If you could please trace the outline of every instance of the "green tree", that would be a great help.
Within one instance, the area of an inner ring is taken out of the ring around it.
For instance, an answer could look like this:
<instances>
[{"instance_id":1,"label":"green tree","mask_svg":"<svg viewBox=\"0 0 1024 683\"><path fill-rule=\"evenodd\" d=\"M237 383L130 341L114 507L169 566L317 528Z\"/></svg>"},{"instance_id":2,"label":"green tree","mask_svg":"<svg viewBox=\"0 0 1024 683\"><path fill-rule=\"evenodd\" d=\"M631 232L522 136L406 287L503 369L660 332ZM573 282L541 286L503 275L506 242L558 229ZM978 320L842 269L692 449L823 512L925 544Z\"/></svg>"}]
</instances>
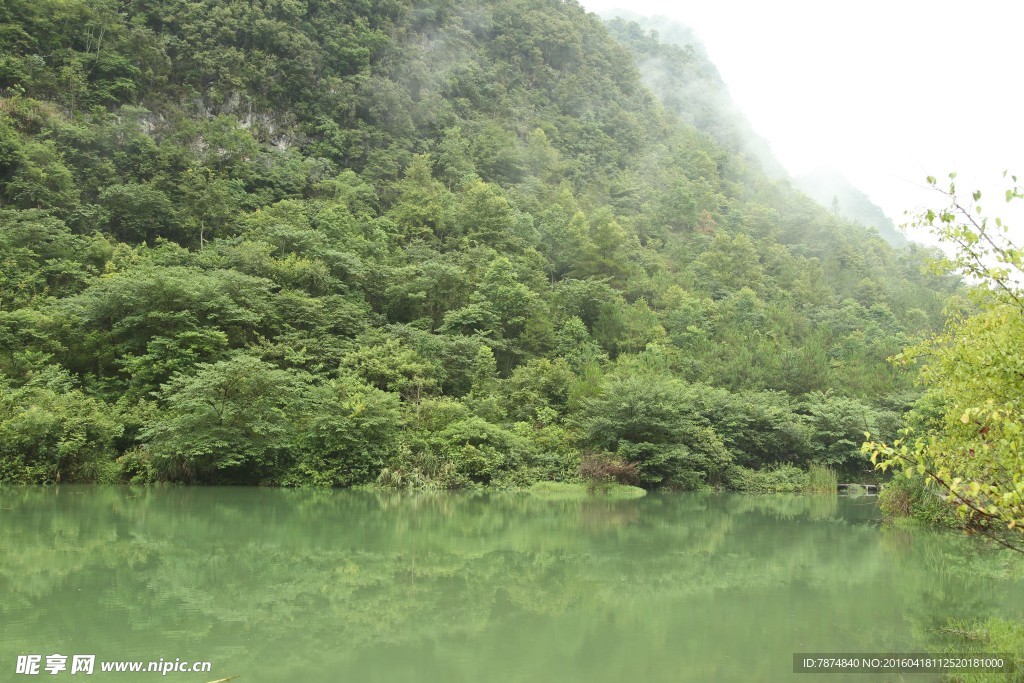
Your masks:
<instances>
[{"instance_id":1,"label":"green tree","mask_svg":"<svg viewBox=\"0 0 1024 683\"><path fill-rule=\"evenodd\" d=\"M399 393L405 400L416 402L436 389L439 369L403 340L374 331L357 338L358 344L343 359L343 368L354 372L370 385L380 390Z\"/></svg>"},{"instance_id":2,"label":"green tree","mask_svg":"<svg viewBox=\"0 0 1024 683\"><path fill-rule=\"evenodd\" d=\"M207 482L235 482L258 483L281 469L293 455L301 429L295 423L307 410L305 384L297 373L279 369L250 355L239 354L227 360L199 365L195 374L174 376L160 391L161 414L140 434L148 455L160 476L172 480Z\"/></svg>"},{"instance_id":3,"label":"green tree","mask_svg":"<svg viewBox=\"0 0 1024 683\"><path fill-rule=\"evenodd\" d=\"M433 163L429 155L416 155L409 165L402 180L394 185L399 194L397 201L388 214L399 228L402 241L407 242L419 239L434 241L445 238L444 216L448 207L454 202L454 198L441 182L434 179L432 174Z\"/></svg>"},{"instance_id":4,"label":"green tree","mask_svg":"<svg viewBox=\"0 0 1024 683\"><path fill-rule=\"evenodd\" d=\"M951 174L949 189L942 192L950 204L940 211L930 210L918 217L916 225L926 227L957 251L938 265L975 278L974 310L953 314L943 331L897 356L900 363L921 362L919 380L926 388L903 438L890 443L870 442L863 446L882 470L895 467L908 477L925 476L973 523L993 530L1010 529L1008 544L1024 553L1024 352L1024 251L1011 239L1010 228L999 219L984 218L977 191L968 202L957 193L955 174ZM1024 198L1024 191L1013 176L1013 186L1004 194L1008 203Z\"/></svg>"},{"instance_id":5,"label":"green tree","mask_svg":"<svg viewBox=\"0 0 1024 683\"><path fill-rule=\"evenodd\" d=\"M48 366L27 384L19 388L12 387L8 379L0 375L0 482L22 484L49 482L93 481L108 478L116 455L115 442L124 429L113 409L102 402L85 394L66 373L55 366Z\"/></svg>"},{"instance_id":6,"label":"green tree","mask_svg":"<svg viewBox=\"0 0 1024 683\"><path fill-rule=\"evenodd\" d=\"M111 233L121 241L136 243L144 241L152 242L157 235L177 236L179 231L177 225L176 211L169 197L151 184L128 183L123 185L112 185L105 188L99 196L101 204L109 214L109 224Z\"/></svg>"},{"instance_id":7,"label":"green tree","mask_svg":"<svg viewBox=\"0 0 1024 683\"><path fill-rule=\"evenodd\" d=\"M642 481L646 486L693 489L722 483L732 460L718 435L698 411L697 389L680 382L655 376L630 375L614 376L607 380L600 395L585 402L582 419L585 446L610 452L617 457L637 465Z\"/></svg>"},{"instance_id":8,"label":"green tree","mask_svg":"<svg viewBox=\"0 0 1024 683\"><path fill-rule=\"evenodd\" d=\"M718 232L709 248L695 262L694 269L716 299L724 297L729 293L745 287L757 291L762 286L763 272L756 246L748 236L742 233L731 238L724 232Z\"/></svg>"},{"instance_id":9,"label":"green tree","mask_svg":"<svg viewBox=\"0 0 1024 683\"><path fill-rule=\"evenodd\" d=\"M310 412L312 416L302 435L302 454L294 467L283 478L283 483L299 485L334 486L350 486L370 483L376 479L384 465L399 452L404 426L398 396L367 385L353 375L344 374L333 380L310 391Z\"/></svg>"}]
</instances>

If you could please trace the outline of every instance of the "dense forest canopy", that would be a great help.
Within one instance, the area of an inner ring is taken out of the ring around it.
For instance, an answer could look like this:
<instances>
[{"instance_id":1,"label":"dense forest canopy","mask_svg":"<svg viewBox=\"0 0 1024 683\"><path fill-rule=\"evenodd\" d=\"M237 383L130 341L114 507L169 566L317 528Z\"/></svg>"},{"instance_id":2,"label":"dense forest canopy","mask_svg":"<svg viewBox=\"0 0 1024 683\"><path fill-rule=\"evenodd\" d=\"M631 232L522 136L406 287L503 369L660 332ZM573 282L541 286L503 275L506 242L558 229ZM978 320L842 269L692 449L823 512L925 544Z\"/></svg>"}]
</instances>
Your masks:
<instances>
[{"instance_id":1,"label":"dense forest canopy","mask_svg":"<svg viewBox=\"0 0 1024 683\"><path fill-rule=\"evenodd\" d=\"M788 486L810 462L860 471L862 433L894 435L914 394L913 375L885 361L920 335L942 328L944 304L959 284L921 268L929 254L915 244L895 250L874 231L835 215L773 176L745 148L706 58L625 21L606 25L575 3L556 0L362 0L7 0L0 16L0 482L160 480L334 486L511 487L578 478L581 458L632 464L645 487L769 489ZM656 56L674 77L656 95L644 84L639 66ZM718 89L713 106L698 93Z\"/></svg>"}]
</instances>

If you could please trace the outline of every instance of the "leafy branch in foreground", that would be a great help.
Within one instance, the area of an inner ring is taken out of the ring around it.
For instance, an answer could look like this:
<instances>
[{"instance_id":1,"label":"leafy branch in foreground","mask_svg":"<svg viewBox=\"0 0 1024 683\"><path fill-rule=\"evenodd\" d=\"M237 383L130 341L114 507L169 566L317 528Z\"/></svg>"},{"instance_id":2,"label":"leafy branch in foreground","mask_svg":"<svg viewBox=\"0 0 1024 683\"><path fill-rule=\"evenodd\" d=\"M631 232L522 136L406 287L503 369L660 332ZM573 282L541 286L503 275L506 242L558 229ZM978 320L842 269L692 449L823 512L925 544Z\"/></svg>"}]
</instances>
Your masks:
<instances>
[{"instance_id":1,"label":"leafy branch in foreground","mask_svg":"<svg viewBox=\"0 0 1024 683\"><path fill-rule=\"evenodd\" d=\"M927 228L943 242L955 246L956 254L938 265L961 273L979 281L973 293L976 307L972 312L952 315L943 332L906 349L892 360L904 364L920 362L919 381L926 389L912 412L903 439L888 443L866 442L863 447L879 469L900 468L906 477L921 476L937 487L972 525L982 528L1009 547L1024 553L1024 336L1024 252L1014 244L1010 228L1000 220L984 218L978 202L982 194L975 191L969 204L958 196L953 173L948 190L939 190L948 199L948 207L938 212L927 210L913 225ZM1005 195L1007 203L1024 197L1015 177ZM1003 528L1010 530L1010 536L994 533Z\"/></svg>"}]
</instances>

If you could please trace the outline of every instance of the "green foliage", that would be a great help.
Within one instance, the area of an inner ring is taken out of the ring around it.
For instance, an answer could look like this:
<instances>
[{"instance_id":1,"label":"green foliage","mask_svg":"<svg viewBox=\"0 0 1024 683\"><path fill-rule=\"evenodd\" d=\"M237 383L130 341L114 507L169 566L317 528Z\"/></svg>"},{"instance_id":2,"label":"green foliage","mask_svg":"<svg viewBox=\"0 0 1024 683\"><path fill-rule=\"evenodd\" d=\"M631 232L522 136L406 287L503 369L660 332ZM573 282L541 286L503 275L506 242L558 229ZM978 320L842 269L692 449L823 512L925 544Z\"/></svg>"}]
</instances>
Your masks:
<instances>
[{"instance_id":1,"label":"green foliage","mask_svg":"<svg viewBox=\"0 0 1024 683\"><path fill-rule=\"evenodd\" d=\"M786 394L779 392L744 392L734 393L706 388L702 393L700 410L706 415L739 465L754 467L785 463L805 467L816 445L823 436L808 419L797 411L799 406Z\"/></svg>"},{"instance_id":2,"label":"green foliage","mask_svg":"<svg viewBox=\"0 0 1024 683\"><path fill-rule=\"evenodd\" d=\"M35 304L49 296L63 297L82 291L92 278L102 272L105 264L112 254L112 244L99 236L87 237L73 234L66 224L39 210L24 211L0 209L0 251L3 255L0 265L0 306L9 311L21 308L34 308Z\"/></svg>"},{"instance_id":3,"label":"green foliage","mask_svg":"<svg viewBox=\"0 0 1024 683\"><path fill-rule=\"evenodd\" d=\"M917 345L908 348L896 359L901 362L922 361L919 378L926 391L904 436L890 444L882 442L867 443L864 447L881 469L896 467L909 476L921 475L952 503L969 522L998 534L1009 530L1008 544L1020 550L1024 523L1024 396L1021 380L1024 372L1024 292L1020 284L1024 269L1024 252L1013 243L1008 227L1000 220L983 218L981 207L966 203L958 196L953 173L946 196L950 206L938 212L929 210L919 217L918 224L931 228L935 235L958 248L955 256L938 264L940 268L953 268L980 280L973 292L974 310L952 315L944 331ZM1014 177L1014 184L1006 193L1007 203L1024 197ZM973 202L980 200L980 192L973 193Z\"/></svg>"},{"instance_id":4,"label":"green foliage","mask_svg":"<svg viewBox=\"0 0 1024 683\"><path fill-rule=\"evenodd\" d=\"M295 485L335 486L352 486L371 483L377 479L385 464L400 453L403 423L398 396L366 385L352 376L343 376L313 390L309 397L311 418L303 427L301 453L294 468L284 476L283 483Z\"/></svg>"},{"instance_id":5,"label":"green foliage","mask_svg":"<svg viewBox=\"0 0 1024 683\"><path fill-rule=\"evenodd\" d=\"M99 197L100 204L107 211L110 230L114 237L121 241L135 243L142 241L151 241L158 235L176 235L177 230L174 207L171 200L164 192L147 184L130 183L122 185L111 185L103 189Z\"/></svg>"},{"instance_id":6,"label":"green foliage","mask_svg":"<svg viewBox=\"0 0 1024 683\"><path fill-rule=\"evenodd\" d=\"M925 486L925 479L918 477L894 476L892 480L883 485L879 494L879 508L887 519L910 518L925 525L958 528L963 526L954 510L934 487Z\"/></svg>"},{"instance_id":7,"label":"green foliage","mask_svg":"<svg viewBox=\"0 0 1024 683\"><path fill-rule=\"evenodd\" d=\"M357 339L357 346L346 353L343 362L343 367L352 370L364 381L381 390L400 393L409 400L417 400L425 394L430 394L436 389L439 370L420 355L417 351L402 340L391 337L383 337L375 332Z\"/></svg>"},{"instance_id":8,"label":"green foliage","mask_svg":"<svg viewBox=\"0 0 1024 683\"><path fill-rule=\"evenodd\" d=\"M238 481L256 484L288 463L300 431L297 422L307 411L304 384L296 373L278 369L249 355L239 354L227 360L199 365L195 376L178 375L162 387L158 396L165 409L140 435L157 472L165 479L206 482Z\"/></svg>"},{"instance_id":9,"label":"green foliage","mask_svg":"<svg viewBox=\"0 0 1024 683\"><path fill-rule=\"evenodd\" d=\"M575 483L540 481L530 486L528 491L531 496L552 500L584 500L597 496L613 500L627 500L645 496L647 492L641 488L634 486L612 483L596 488Z\"/></svg>"},{"instance_id":10,"label":"green foliage","mask_svg":"<svg viewBox=\"0 0 1024 683\"><path fill-rule=\"evenodd\" d=\"M799 493L807 490L808 472L793 466L782 464L767 469L757 470L752 470L742 467L736 467L730 474L729 484L731 488L739 491L751 493Z\"/></svg>"},{"instance_id":11,"label":"green foliage","mask_svg":"<svg viewBox=\"0 0 1024 683\"><path fill-rule=\"evenodd\" d=\"M731 292L746 288L757 290L761 285L763 270L754 244L747 235L741 234L732 239L724 232L717 233L710 246L700 257L694 265L694 271L715 298L720 298Z\"/></svg>"},{"instance_id":12,"label":"green foliage","mask_svg":"<svg viewBox=\"0 0 1024 683\"><path fill-rule=\"evenodd\" d=\"M65 373L48 369L23 386L14 389L6 378L0 375L0 483L19 484L97 479L106 480L116 454L115 443L122 430L114 410L102 402L83 393Z\"/></svg>"},{"instance_id":13,"label":"green foliage","mask_svg":"<svg viewBox=\"0 0 1024 683\"><path fill-rule=\"evenodd\" d=\"M874 409L858 400L817 392L807 395L800 405L800 409L806 414L814 436L811 442L810 458L819 464L850 472L862 472L868 464L861 451L864 433L872 430L877 418Z\"/></svg>"},{"instance_id":14,"label":"green foliage","mask_svg":"<svg viewBox=\"0 0 1024 683\"><path fill-rule=\"evenodd\" d=\"M829 495L834 495L838 490L839 477L836 471L824 465L815 463L809 467L807 474L806 490L811 493L815 493Z\"/></svg>"},{"instance_id":15,"label":"green foliage","mask_svg":"<svg viewBox=\"0 0 1024 683\"><path fill-rule=\"evenodd\" d=\"M658 377L616 376L606 380L601 395L586 402L582 416L585 443L590 447L614 453L616 457L637 466L642 483L650 487L662 486L671 488L694 489L721 484L732 461L719 436L695 410L696 396L695 389L679 382Z\"/></svg>"},{"instance_id":16,"label":"green foliage","mask_svg":"<svg viewBox=\"0 0 1024 683\"><path fill-rule=\"evenodd\" d=\"M502 385L502 401L505 414L512 420L525 422L540 419L547 415L555 417L564 416L569 409L570 387L576 378L566 360L559 358L553 361L545 359L533 359L515 369L511 375Z\"/></svg>"}]
</instances>

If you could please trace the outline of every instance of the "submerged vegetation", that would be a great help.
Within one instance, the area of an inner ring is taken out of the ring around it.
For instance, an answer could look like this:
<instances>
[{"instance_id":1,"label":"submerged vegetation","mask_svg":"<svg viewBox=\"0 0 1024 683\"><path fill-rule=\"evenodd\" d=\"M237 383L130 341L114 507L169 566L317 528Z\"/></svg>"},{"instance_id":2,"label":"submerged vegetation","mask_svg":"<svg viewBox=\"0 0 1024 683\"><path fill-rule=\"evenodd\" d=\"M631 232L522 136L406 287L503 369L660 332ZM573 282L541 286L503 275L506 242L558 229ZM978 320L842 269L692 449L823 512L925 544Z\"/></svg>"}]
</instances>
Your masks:
<instances>
[{"instance_id":1,"label":"submerged vegetation","mask_svg":"<svg viewBox=\"0 0 1024 683\"><path fill-rule=\"evenodd\" d=\"M153 481L410 488L523 488L540 481L584 483L587 453L646 488L797 491L811 463L842 472L864 469L863 432L894 438L916 393L912 373L885 362L905 345L942 327L944 302L959 286L956 277L921 272L928 253L916 245L895 249L873 230L842 219L765 172L743 142L734 112L693 99L692 92L725 92L701 51L665 42L634 24L605 25L574 2L531 0L342 3L214 0L7 0L0 13L0 482ZM639 67L654 61L673 77L648 91Z\"/></svg>"}]
</instances>

